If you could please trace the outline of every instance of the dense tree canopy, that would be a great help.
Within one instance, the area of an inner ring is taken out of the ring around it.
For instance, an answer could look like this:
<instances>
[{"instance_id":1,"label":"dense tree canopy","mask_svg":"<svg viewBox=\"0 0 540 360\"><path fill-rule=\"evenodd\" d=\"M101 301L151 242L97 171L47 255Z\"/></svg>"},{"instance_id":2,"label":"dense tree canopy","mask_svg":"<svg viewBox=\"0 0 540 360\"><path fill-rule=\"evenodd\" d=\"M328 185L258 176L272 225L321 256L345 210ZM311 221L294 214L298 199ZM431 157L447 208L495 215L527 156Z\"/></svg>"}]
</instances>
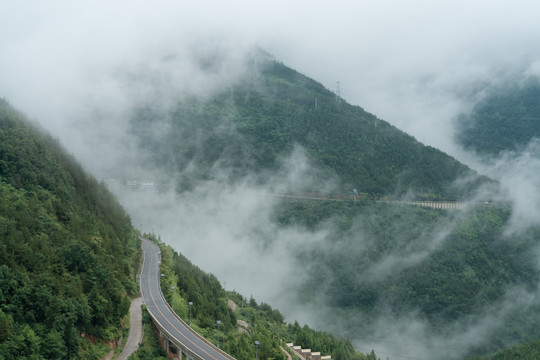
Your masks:
<instances>
[{"instance_id":1,"label":"dense tree canopy","mask_svg":"<svg viewBox=\"0 0 540 360\"><path fill-rule=\"evenodd\" d=\"M86 174L71 156L67 155L58 142L34 126L4 100L0 100L0 359L30 358L35 359L78 359L85 353L85 358L98 358L104 351L94 339L114 340L120 336L121 318L126 314L130 303L128 295L136 293L133 262L135 253L135 244L129 218L105 187Z\"/></svg>"},{"instance_id":2,"label":"dense tree canopy","mask_svg":"<svg viewBox=\"0 0 540 360\"><path fill-rule=\"evenodd\" d=\"M258 181L264 181L269 171L279 171L281 158L291 153L295 146L303 147L312 161L321 169L321 179L333 179L340 187L353 188L372 194L399 195L410 192L419 197L455 199L475 189L475 183L459 188L452 186L455 179L475 174L464 165L433 147L425 146L393 126L358 107L350 105L316 82L276 61L265 59L252 64L250 75L240 79L229 88L205 98L186 96L178 99L174 106L164 107L142 103L133 114L131 132L137 136L148 166L156 166L181 176L176 188L180 191L190 190L198 181L216 179L233 182L259 174Z\"/></svg>"},{"instance_id":3,"label":"dense tree canopy","mask_svg":"<svg viewBox=\"0 0 540 360\"><path fill-rule=\"evenodd\" d=\"M303 226L313 232L323 229L327 235L326 243L302 253L302 257L308 257L312 265L307 269L307 280L300 291L300 299L308 304L315 298L343 315L338 322L354 336L367 337L380 318L389 317L399 318L413 313L429 326L431 334L442 333L483 313L487 309L501 307L510 288L522 288L533 293L537 292L540 278L536 257L540 228L532 228L519 234L509 235L504 230L512 211L503 205L483 204L465 213L409 206L399 206L369 201L343 203L299 200L285 202L275 210L275 220L285 226ZM498 350L503 344L517 340L524 341L540 337L540 331L535 324L540 315L538 304L511 310L500 315L505 325L492 328L492 336L484 342L478 342L476 351L484 352Z\"/></svg>"},{"instance_id":4,"label":"dense tree canopy","mask_svg":"<svg viewBox=\"0 0 540 360\"><path fill-rule=\"evenodd\" d=\"M530 342L519 345L506 349L497 352L497 353L487 356L472 356L467 360L533 360L540 359L540 340L535 340Z\"/></svg>"},{"instance_id":5,"label":"dense tree canopy","mask_svg":"<svg viewBox=\"0 0 540 360\"><path fill-rule=\"evenodd\" d=\"M457 138L466 148L474 150L480 153L492 156L506 150L515 150L523 147L532 139L540 136L540 88L540 81L534 77L524 82L520 81L505 83L497 89L487 89L488 96L478 102L469 114L463 114L459 119L460 130L457 134Z\"/></svg>"}]
</instances>

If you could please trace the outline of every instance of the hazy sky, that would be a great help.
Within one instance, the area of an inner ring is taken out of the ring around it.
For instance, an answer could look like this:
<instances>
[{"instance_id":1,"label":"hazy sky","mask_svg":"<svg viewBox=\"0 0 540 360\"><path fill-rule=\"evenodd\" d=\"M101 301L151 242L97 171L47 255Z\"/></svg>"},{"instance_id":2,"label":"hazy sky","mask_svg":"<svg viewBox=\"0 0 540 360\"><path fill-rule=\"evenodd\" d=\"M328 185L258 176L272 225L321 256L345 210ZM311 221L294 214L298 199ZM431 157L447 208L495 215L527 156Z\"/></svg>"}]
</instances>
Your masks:
<instances>
[{"instance_id":1,"label":"hazy sky","mask_svg":"<svg viewBox=\"0 0 540 360\"><path fill-rule=\"evenodd\" d=\"M509 69L523 69L540 60L540 5L537 1L467 0L439 1L308 1L93 1L89 2L2 0L0 16L0 95L33 117L57 128L62 128L62 118L73 103L84 101L87 87L97 88L94 80L111 68L136 64L164 51L174 51L188 42L204 43L208 35L236 48L256 43L288 65L333 89L339 80L342 97L403 129L424 142L452 152L449 120L467 105L467 98L456 98L456 93L467 91L479 81L492 82Z\"/></svg>"}]
</instances>

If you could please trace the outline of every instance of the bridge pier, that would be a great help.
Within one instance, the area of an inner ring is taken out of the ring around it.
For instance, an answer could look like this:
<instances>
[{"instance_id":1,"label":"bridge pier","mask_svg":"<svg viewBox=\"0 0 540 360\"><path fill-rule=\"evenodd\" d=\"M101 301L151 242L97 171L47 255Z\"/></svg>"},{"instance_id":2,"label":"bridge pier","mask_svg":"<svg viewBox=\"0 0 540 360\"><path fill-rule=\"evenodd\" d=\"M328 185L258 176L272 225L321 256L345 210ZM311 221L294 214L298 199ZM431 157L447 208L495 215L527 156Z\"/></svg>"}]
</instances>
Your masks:
<instances>
[{"instance_id":1,"label":"bridge pier","mask_svg":"<svg viewBox=\"0 0 540 360\"><path fill-rule=\"evenodd\" d=\"M183 360L197 360L190 356L186 350L187 349L179 348L178 349L178 355L177 353L178 359Z\"/></svg>"},{"instance_id":2,"label":"bridge pier","mask_svg":"<svg viewBox=\"0 0 540 360\"><path fill-rule=\"evenodd\" d=\"M171 349L171 344L166 334L160 331L159 335L162 341L162 346L166 353L168 358L183 360L196 360L196 359L192 357L189 353L187 349L183 349L185 348L179 346L178 347L176 343L173 343L174 349L176 349L176 355Z\"/></svg>"},{"instance_id":3,"label":"bridge pier","mask_svg":"<svg viewBox=\"0 0 540 360\"><path fill-rule=\"evenodd\" d=\"M165 334L164 333L160 331L160 336L163 342L163 349L165 350L166 354L169 354L169 341Z\"/></svg>"}]
</instances>

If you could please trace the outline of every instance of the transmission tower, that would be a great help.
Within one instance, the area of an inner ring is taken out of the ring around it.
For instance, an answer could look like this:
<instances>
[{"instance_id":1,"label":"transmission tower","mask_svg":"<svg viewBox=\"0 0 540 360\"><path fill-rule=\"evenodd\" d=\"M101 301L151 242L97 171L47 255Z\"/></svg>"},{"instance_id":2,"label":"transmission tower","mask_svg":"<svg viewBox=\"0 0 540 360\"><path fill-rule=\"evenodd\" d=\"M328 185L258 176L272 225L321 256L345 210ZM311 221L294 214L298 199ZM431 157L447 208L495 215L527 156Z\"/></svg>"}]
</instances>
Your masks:
<instances>
[{"instance_id":1,"label":"transmission tower","mask_svg":"<svg viewBox=\"0 0 540 360\"><path fill-rule=\"evenodd\" d=\"M340 95L340 82L336 82L336 88L335 93L337 102L339 100L341 96Z\"/></svg>"}]
</instances>

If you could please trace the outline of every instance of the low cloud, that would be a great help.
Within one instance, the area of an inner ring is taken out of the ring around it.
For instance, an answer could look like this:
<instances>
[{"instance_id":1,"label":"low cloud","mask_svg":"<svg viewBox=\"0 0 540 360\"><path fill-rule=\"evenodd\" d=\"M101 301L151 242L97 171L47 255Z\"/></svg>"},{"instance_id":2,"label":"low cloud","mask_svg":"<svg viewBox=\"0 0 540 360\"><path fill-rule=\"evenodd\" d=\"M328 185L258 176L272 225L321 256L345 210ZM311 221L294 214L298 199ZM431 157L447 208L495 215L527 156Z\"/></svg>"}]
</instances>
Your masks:
<instances>
[{"instance_id":1,"label":"low cloud","mask_svg":"<svg viewBox=\"0 0 540 360\"><path fill-rule=\"evenodd\" d=\"M382 358L388 356L392 359L403 360L412 358L417 359L461 359L475 351L485 351L486 347L492 351L499 346L511 346L522 339L512 337L511 333L505 333L507 324L517 314L522 317L540 304L540 293L528 290L523 287L513 287L507 289L501 301L477 313L470 315L459 321L452 323L442 331L436 331L416 313L410 313L400 317L378 317L376 324L364 331L365 337L353 338L353 342L356 347L365 351L375 349L378 356ZM498 334L504 333L503 338ZM344 319L344 324L348 321Z\"/></svg>"},{"instance_id":2,"label":"low cloud","mask_svg":"<svg viewBox=\"0 0 540 360\"><path fill-rule=\"evenodd\" d=\"M338 1L326 6L303 1L258 3L247 1L182 3L160 0L149 5L140 1L94 2L83 5L58 0L40 4L23 0L5 5L0 15L3 30L0 36L0 97L4 97L49 129L98 178L117 176L148 179L175 184L179 179L143 164L140 143L130 135L130 122L134 109L143 105L166 110L189 93L205 98L217 88L222 89L242 74L244 57L255 42L278 59L333 89L339 80L342 96L430 145L447 152L500 183L500 190L487 189L481 198L509 201L513 209L507 232L508 237L538 225L540 210L540 147L535 139L524 151L504 154L501 158L487 163L454 143L454 119L461 113L470 111L489 86L500 84L513 75L539 76L538 3L528 0L483 2L462 0L445 3L421 0L414 3ZM333 228L329 226L310 231L299 226L283 228L272 222L272 208L278 200L267 193L297 191L314 185L332 190L333 180L321 176L301 147L296 147L290 156L281 159L282 171L262 186L248 179L233 186L222 185L228 174L217 173L213 179L196 185L193 191L179 195L171 190L157 193L128 191L124 186L115 190L137 226L146 232L154 232L200 267L217 275L226 287L279 307L288 318L352 337L360 350L375 349L381 358L440 358L440 354L462 354L503 325L499 316L519 306L526 308L537 303L538 295L523 289L509 288L505 300L496 307L456 325L444 336L433 335L417 314L379 319L371 339L354 338L356 322L350 325L351 317L317 302L299 305L296 291L305 281L311 258L302 256L312 247L324 247ZM374 281L417 264L439 248L445 240L448 229L441 229L423 248L391 253L375 262L366 272ZM369 242L356 227L357 237L351 238L358 251ZM164 124L147 131L167 132ZM186 166L187 175L195 169L193 164Z\"/></svg>"},{"instance_id":3,"label":"low cloud","mask_svg":"<svg viewBox=\"0 0 540 360\"><path fill-rule=\"evenodd\" d=\"M162 239L203 269L216 275L228 289L233 289L248 297L252 295L259 301L265 301L275 306L295 302L296 290L305 280L304 266L301 259L301 253L324 242L326 235L325 231L312 232L295 228L283 228L272 221L274 205L281 200L273 195L270 187L242 185L232 187L217 183L207 182L201 184L191 191L180 195L171 192L165 193L139 192L130 190L121 184L109 185L129 212L136 227L140 227L143 232L154 232L160 235ZM292 175L279 180L275 179L270 182L278 189L291 189L292 185L288 181L302 174L304 179L309 179L308 171L302 171L303 165L296 160L290 160L298 166Z\"/></svg>"},{"instance_id":4,"label":"low cloud","mask_svg":"<svg viewBox=\"0 0 540 360\"><path fill-rule=\"evenodd\" d=\"M492 198L499 202L508 202L512 209L512 215L507 227L507 235L518 234L522 233L533 227L539 226L540 210L540 164L540 139L534 138L525 146L519 150L507 151L494 158L486 159L472 153L467 154L470 163L476 169L489 177L498 181L499 185L498 189L491 187L482 194L483 198Z\"/></svg>"},{"instance_id":5,"label":"low cloud","mask_svg":"<svg viewBox=\"0 0 540 360\"><path fill-rule=\"evenodd\" d=\"M426 259L435 252L439 250L442 245L452 230L448 227L443 227L434 234L428 236L428 242L423 242L422 247L415 246L414 241L403 249L387 254L380 260L370 265L368 269L358 276L362 282L379 282L390 276L397 274L409 268L416 266ZM402 225L406 228L405 224Z\"/></svg>"}]
</instances>

